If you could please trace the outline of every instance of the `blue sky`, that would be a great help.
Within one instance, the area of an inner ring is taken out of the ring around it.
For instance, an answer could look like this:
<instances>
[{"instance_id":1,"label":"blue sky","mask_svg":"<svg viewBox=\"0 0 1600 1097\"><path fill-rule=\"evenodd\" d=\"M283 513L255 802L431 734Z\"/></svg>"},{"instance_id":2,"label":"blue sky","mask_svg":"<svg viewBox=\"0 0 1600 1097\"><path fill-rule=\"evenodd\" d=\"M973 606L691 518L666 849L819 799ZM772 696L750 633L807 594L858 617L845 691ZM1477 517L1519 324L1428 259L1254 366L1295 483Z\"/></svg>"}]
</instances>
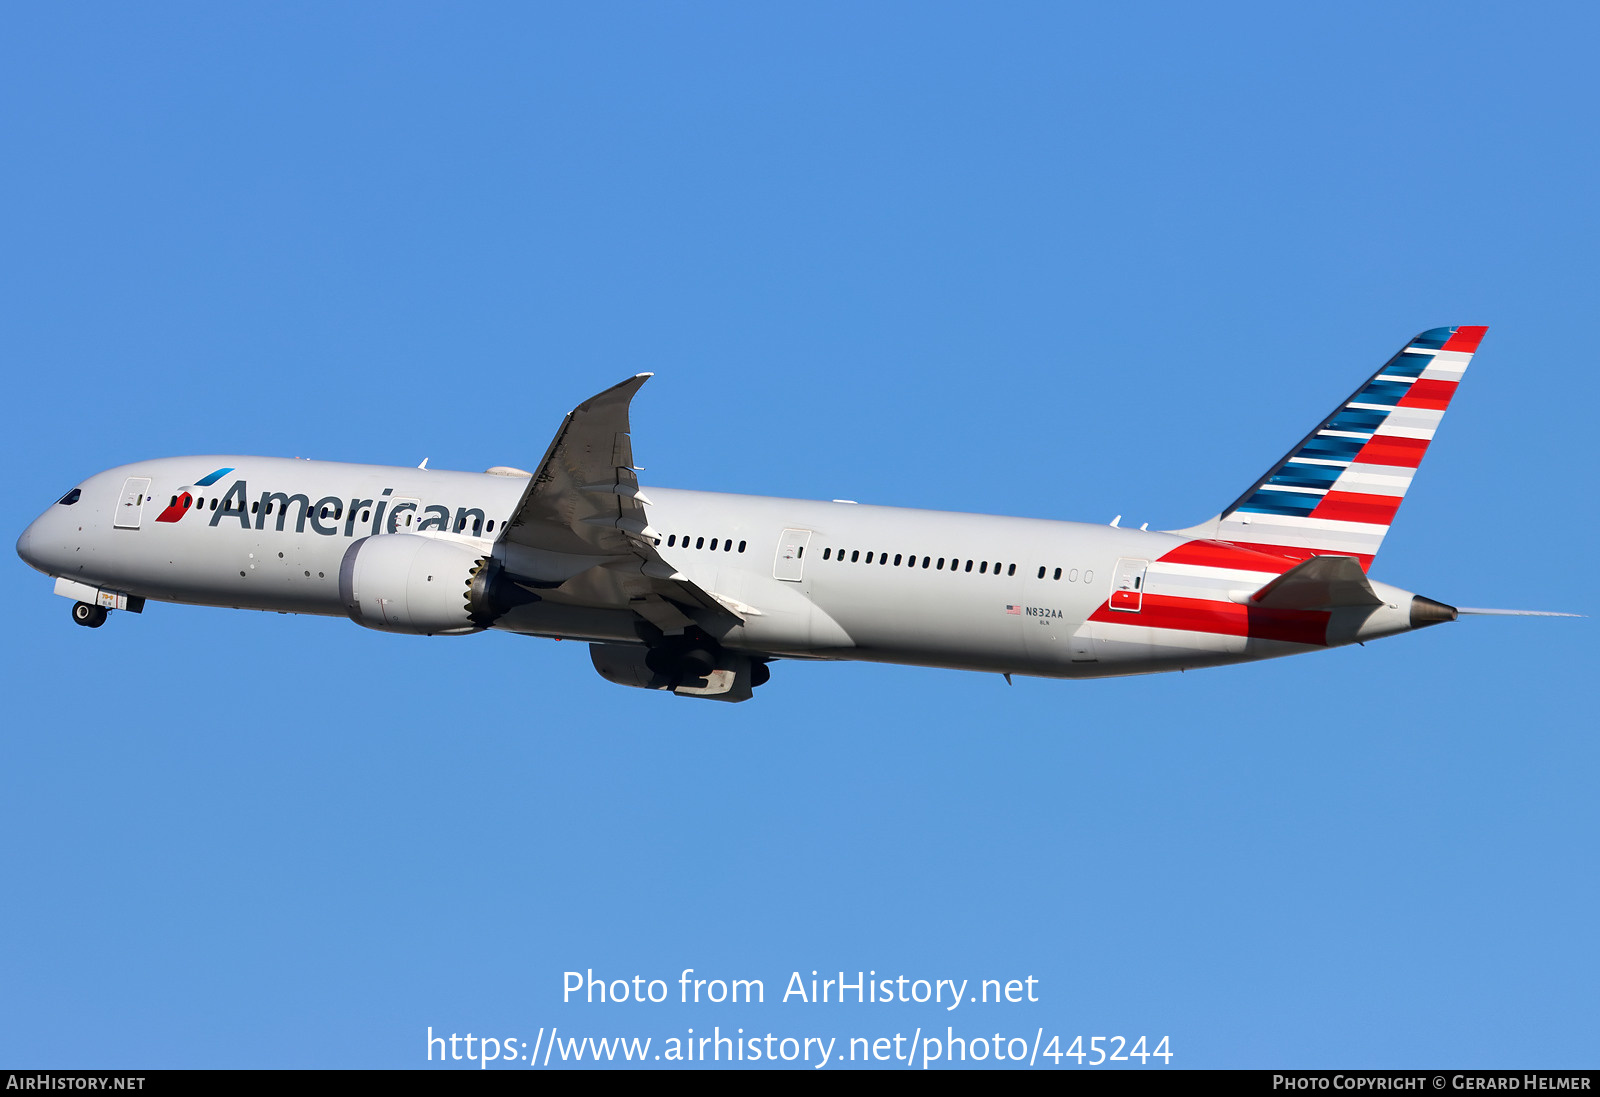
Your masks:
<instances>
[{"instance_id":1,"label":"blue sky","mask_svg":"<svg viewBox=\"0 0 1600 1097\"><path fill-rule=\"evenodd\" d=\"M1448 603L1596 611L1594 491L1574 480L1598 395L1583 333L1597 299L1594 12L1582 5L1111 6L808 3L803 5L186 5L11 8L0 44L3 349L8 399L6 527L15 532L81 477L143 456L242 452L467 469L535 463L568 408L636 371L656 371L634 405L635 452L647 484L1175 527L1215 514L1415 331L1487 323L1489 333L1372 574ZM595 676L583 647L498 635L435 641L367 633L349 622L159 605L84 631L44 579L11 557L0 786L0 1063L27 1067L426 1066L426 1030L504 1037L723 1034L876 1038L952 1027L958 1036L1169 1037L1174 1066L1594 1066L1597 1057L1594 623L1481 618L1361 648L1186 675L1072 683L871 665L780 665L753 703L726 707L619 688ZM1038 981L1039 1002L961 1007L781 1003L791 972ZM608 978L761 978L763 1006L562 1004L562 972L591 969Z\"/></svg>"}]
</instances>

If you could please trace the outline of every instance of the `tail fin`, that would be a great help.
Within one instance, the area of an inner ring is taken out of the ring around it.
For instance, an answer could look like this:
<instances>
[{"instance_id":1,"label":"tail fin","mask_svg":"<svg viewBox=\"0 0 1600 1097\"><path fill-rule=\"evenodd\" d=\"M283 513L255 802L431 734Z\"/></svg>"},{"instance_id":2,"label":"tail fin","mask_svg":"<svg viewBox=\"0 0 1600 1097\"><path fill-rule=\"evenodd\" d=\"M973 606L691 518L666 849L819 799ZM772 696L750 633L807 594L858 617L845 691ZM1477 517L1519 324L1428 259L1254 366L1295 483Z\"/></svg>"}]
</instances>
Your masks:
<instances>
[{"instance_id":1,"label":"tail fin","mask_svg":"<svg viewBox=\"0 0 1600 1097\"><path fill-rule=\"evenodd\" d=\"M1438 327L1416 336L1223 513L1199 526L1176 532L1233 543L1299 559L1320 555L1355 556L1364 571L1375 556L1462 376L1487 328L1482 326Z\"/></svg>"}]
</instances>

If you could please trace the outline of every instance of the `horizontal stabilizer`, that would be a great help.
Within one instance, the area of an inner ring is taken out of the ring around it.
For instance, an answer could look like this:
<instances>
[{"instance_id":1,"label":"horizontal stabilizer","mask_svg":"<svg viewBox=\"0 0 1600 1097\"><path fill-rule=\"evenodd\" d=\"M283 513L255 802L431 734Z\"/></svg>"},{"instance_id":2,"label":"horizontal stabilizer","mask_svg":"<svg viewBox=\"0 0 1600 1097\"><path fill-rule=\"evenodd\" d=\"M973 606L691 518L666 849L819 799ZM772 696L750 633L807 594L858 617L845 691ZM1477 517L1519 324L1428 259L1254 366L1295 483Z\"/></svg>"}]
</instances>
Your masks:
<instances>
[{"instance_id":1,"label":"horizontal stabilizer","mask_svg":"<svg viewBox=\"0 0 1600 1097\"><path fill-rule=\"evenodd\" d=\"M1458 613L1465 615L1535 616L1548 617L1582 617L1586 615L1565 612L1469 607L1457 607Z\"/></svg>"},{"instance_id":2,"label":"horizontal stabilizer","mask_svg":"<svg viewBox=\"0 0 1600 1097\"><path fill-rule=\"evenodd\" d=\"M1384 601L1376 595L1358 561L1352 556L1313 556L1267 583L1250 596L1250 603L1265 608L1305 610L1326 610L1345 607L1376 606Z\"/></svg>"}]
</instances>

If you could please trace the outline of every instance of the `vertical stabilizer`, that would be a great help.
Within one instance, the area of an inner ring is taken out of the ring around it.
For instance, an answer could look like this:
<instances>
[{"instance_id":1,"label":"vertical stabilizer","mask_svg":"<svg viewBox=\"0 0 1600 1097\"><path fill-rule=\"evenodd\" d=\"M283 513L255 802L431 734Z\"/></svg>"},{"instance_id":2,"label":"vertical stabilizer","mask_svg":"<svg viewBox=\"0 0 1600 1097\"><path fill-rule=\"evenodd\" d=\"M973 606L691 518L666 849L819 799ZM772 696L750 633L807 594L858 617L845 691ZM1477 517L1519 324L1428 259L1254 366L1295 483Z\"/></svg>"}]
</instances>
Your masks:
<instances>
[{"instance_id":1,"label":"vertical stabilizer","mask_svg":"<svg viewBox=\"0 0 1600 1097\"><path fill-rule=\"evenodd\" d=\"M1435 328L1416 336L1235 502L1215 518L1180 533L1232 543L1283 556L1345 555L1355 557L1365 571L1377 552L1458 385L1487 328L1481 325Z\"/></svg>"}]
</instances>

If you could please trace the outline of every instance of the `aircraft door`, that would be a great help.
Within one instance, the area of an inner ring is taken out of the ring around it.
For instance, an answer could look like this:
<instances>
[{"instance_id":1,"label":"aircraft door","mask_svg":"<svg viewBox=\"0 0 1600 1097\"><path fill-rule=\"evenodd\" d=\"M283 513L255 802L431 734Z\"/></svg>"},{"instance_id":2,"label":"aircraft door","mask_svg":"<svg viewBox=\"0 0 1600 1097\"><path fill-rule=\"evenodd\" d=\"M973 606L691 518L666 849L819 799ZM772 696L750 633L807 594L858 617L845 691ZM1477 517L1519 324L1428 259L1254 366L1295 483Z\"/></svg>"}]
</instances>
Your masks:
<instances>
[{"instance_id":1,"label":"aircraft door","mask_svg":"<svg viewBox=\"0 0 1600 1097\"><path fill-rule=\"evenodd\" d=\"M118 501L114 523L115 528L130 529L139 529L141 525L143 508L149 497L150 478L129 477L125 483Z\"/></svg>"},{"instance_id":2,"label":"aircraft door","mask_svg":"<svg viewBox=\"0 0 1600 1097\"><path fill-rule=\"evenodd\" d=\"M1114 574L1109 609L1137 613L1142 610L1143 587L1148 561L1141 559L1119 559Z\"/></svg>"},{"instance_id":3,"label":"aircraft door","mask_svg":"<svg viewBox=\"0 0 1600 1097\"><path fill-rule=\"evenodd\" d=\"M810 530L784 529L781 535L776 554L773 573L775 578L785 581L800 582L803 577L804 560L803 556L811 534Z\"/></svg>"},{"instance_id":4,"label":"aircraft door","mask_svg":"<svg viewBox=\"0 0 1600 1097\"><path fill-rule=\"evenodd\" d=\"M381 533L412 533L416 532L420 507L420 499L407 497L395 497L390 500L389 508L383 520Z\"/></svg>"}]
</instances>

